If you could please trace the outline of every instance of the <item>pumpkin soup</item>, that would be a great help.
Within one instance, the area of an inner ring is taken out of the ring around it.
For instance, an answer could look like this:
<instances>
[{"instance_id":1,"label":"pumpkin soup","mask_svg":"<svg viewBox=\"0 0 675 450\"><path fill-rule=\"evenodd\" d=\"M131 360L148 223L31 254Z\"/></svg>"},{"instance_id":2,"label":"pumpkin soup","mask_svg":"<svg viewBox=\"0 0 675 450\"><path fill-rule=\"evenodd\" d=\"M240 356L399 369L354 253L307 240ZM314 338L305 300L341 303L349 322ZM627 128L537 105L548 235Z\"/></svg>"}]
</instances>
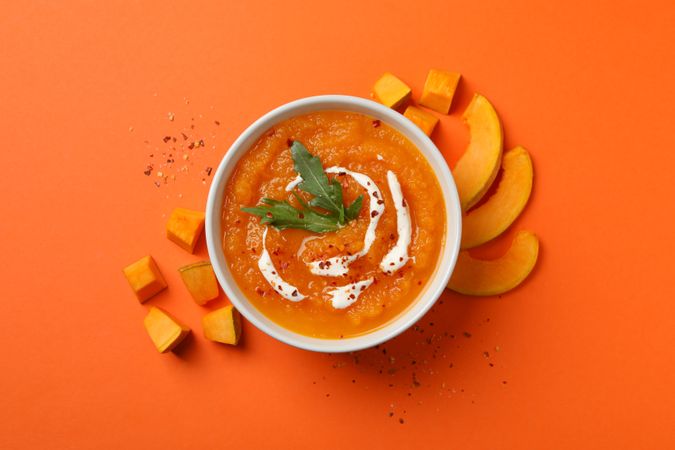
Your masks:
<instances>
[{"instance_id":1,"label":"pumpkin soup","mask_svg":"<svg viewBox=\"0 0 675 450\"><path fill-rule=\"evenodd\" d=\"M285 328L312 337L338 339L367 333L389 322L414 302L434 273L445 238L445 207L440 187L433 171L423 155L400 133L380 121L357 113L333 111L322 111L288 119L266 132L239 161L225 188L222 221L224 254L233 277L250 302L269 318Z\"/></svg>"}]
</instances>

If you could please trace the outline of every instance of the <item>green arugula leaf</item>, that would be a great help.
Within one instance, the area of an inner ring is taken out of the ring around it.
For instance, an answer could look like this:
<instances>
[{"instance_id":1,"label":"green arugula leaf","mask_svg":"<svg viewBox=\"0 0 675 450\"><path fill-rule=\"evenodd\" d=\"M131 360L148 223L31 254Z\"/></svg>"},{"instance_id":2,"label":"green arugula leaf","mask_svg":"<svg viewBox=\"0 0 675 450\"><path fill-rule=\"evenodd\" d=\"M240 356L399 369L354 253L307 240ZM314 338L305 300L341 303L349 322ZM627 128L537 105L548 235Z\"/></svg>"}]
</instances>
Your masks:
<instances>
[{"instance_id":1,"label":"green arugula leaf","mask_svg":"<svg viewBox=\"0 0 675 450\"><path fill-rule=\"evenodd\" d=\"M342 202L342 191L340 183L336 180L330 181L326 175L320 160L318 157L311 155L304 145L298 141L294 141L290 149L294 163L294 167L296 171L302 178L303 182L298 185L299 189L315 196L310 202L310 206L323 208L332 215L338 218L339 224L344 224L344 206Z\"/></svg>"},{"instance_id":2,"label":"green arugula leaf","mask_svg":"<svg viewBox=\"0 0 675 450\"><path fill-rule=\"evenodd\" d=\"M363 199L363 195L359 195L345 211L345 217L347 221L355 220L357 218L362 207Z\"/></svg>"},{"instance_id":3,"label":"green arugula leaf","mask_svg":"<svg viewBox=\"0 0 675 450\"><path fill-rule=\"evenodd\" d=\"M321 233L335 231L339 228L338 224L334 218L316 212L306 207L306 203L302 202L303 206L301 210L295 208L287 201L280 201L268 198L262 198L263 205L252 207L242 208L242 211L255 215L261 218L261 224L269 224L280 230L291 228L302 229L314 232Z\"/></svg>"},{"instance_id":4,"label":"green arugula leaf","mask_svg":"<svg viewBox=\"0 0 675 450\"><path fill-rule=\"evenodd\" d=\"M356 219L362 207L363 195L361 195L346 209L343 203L342 185L335 179L329 180L323 169L320 159L310 154L303 144L295 140L291 147L291 152L294 162L295 169L304 181L298 185L299 189L314 196L308 203L294 191L293 193L301 208L296 208L287 201L281 201L263 197L259 206L241 208L241 210L261 218L260 224L268 224L280 230L291 228L302 229L314 232L321 233L336 231L348 221ZM327 212L325 213L316 210L317 207Z\"/></svg>"}]
</instances>

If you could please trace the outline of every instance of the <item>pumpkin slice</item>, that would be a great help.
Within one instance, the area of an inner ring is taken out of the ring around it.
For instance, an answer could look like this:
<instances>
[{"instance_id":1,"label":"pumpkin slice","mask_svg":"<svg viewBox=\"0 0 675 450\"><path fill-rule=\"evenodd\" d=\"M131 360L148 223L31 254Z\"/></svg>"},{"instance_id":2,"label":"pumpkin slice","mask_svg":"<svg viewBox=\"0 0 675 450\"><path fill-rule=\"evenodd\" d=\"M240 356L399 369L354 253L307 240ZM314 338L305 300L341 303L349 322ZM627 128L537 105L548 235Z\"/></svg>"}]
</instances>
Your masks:
<instances>
[{"instance_id":1,"label":"pumpkin slice","mask_svg":"<svg viewBox=\"0 0 675 450\"><path fill-rule=\"evenodd\" d=\"M530 274L536 263L538 255L539 245L537 237L529 231L520 231L514 239L510 248L506 254L495 260L481 260L473 258L466 249L460 252L454 271L448 286L452 290L463 294L479 296L486 296L502 294L516 287Z\"/></svg>"},{"instance_id":2,"label":"pumpkin slice","mask_svg":"<svg viewBox=\"0 0 675 450\"><path fill-rule=\"evenodd\" d=\"M470 141L466 150L455 166L453 174L458 191L463 211L467 210L477 203L487 191L498 173L502 154L503 136L501 124L496 112L488 100L480 94L475 94L472 100L463 115L464 122L468 125L470 134Z\"/></svg>"},{"instance_id":3,"label":"pumpkin slice","mask_svg":"<svg viewBox=\"0 0 675 450\"><path fill-rule=\"evenodd\" d=\"M530 197L533 181L533 166L528 152L523 147L517 147L504 154L502 164L503 174L496 191L485 203L470 212L463 218L462 229L462 241L461 245L463 249L476 247L497 237L509 227L522 211Z\"/></svg>"}]
</instances>

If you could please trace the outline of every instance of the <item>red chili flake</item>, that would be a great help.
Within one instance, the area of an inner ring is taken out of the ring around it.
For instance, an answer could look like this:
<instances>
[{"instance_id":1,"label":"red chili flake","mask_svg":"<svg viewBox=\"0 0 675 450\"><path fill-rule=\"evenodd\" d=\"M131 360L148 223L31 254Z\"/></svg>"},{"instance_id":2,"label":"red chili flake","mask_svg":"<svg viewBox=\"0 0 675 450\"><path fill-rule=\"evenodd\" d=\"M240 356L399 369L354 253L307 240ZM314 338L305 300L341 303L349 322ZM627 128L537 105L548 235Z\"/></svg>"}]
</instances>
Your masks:
<instances>
[{"instance_id":1,"label":"red chili flake","mask_svg":"<svg viewBox=\"0 0 675 450\"><path fill-rule=\"evenodd\" d=\"M177 140L176 137L172 137L172 140L174 143L178 141Z\"/></svg>"},{"instance_id":2,"label":"red chili flake","mask_svg":"<svg viewBox=\"0 0 675 450\"><path fill-rule=\"evenodd\" d=\"M210 176L212 172L212 167L208 167L207 166L206 171L207 176Z\"/></svg>"},{"instance_id":3,"label":"red chili flake","mask_svg":"<svg viewBox=\"0 0 675 450\"><path fill-rule=\"evenodd\" d=\"M266 215L266 217L271 218L273 218L273 216L271 212L267 212Z\"/></svg>"},{"instance_id":4,"label":"red chili flake","mask_svg":"<svg viewBox=\"0 0 675 450\"><path fill-rule=\"evenodd\" d=\"M159 188L161 186L159 182L157 181L154 182L155 186Z\"/></svg>"},{"instance_id":5,"label":"red chili flake","mask_svg":"<svg viewBox=\"0 0 675 450\"><path fill-rule=\"evenodd\" d=\"M395 240L395 236L394 234L390 234L390 240Z\"/></svg>"},{"instance_id":6,"label":"red chili flake","mask_svg":"<svg viewBox=\"0 0 675 450\"><path fill-rule=\"evenodd\" d=\"M278 287L278 289L283 291L283 287L280 285L276 286Z\"/></svg>"},{"instance_id":7,"label":"red chili flake","mask_svg":"<svg viewBox=\"0 0 675 450\"><path fill-rule=\"evenodd\" d=\"M188 146L189 149L194 149L195 145L194 142L191 142Z\"/></svg>"},{"instance_id":8,"label":"red chili flake","mask_svg":"<svg viewBox=\"0 0 675 450\"><path fill-rule=\"evenodd\" d=\"M394 415L394 413L393 412L389 412L388 415L389 417L393 417Z\"/></svg>"},{"instance_id":9,"label":"red chili flake","mask_svg":"<svg viewBox=\"0 0 675 450\"><path fill-rule=\"evenodd\" d=\"M296 297L298 295L298 291L296 290L294 290L291 295L294 297Z\"/></svg>"},{"instance_id":10,"label":"red chili flake","mask_svg":"<svg viewBox=\"0 0 675 450\"><path fill-rule=\"evenodd\" d=\"M467 338L471 338L472 336L469 332L465 331L464 330L463 335Z\"/></svg>"},{"instance_id":11,"label":"red chili flake","mask_svg":"<svg viewBox=\"0 0 675 450\"><path fill-rule=\"evenodd\" d=\"M216 120L214 121L215 125L219 126L220 124L220 122Z\"/></svg>"},{"instance_id":12,"label":"red chili flake","mask_svg":"<svg viewBox=\"0 0 675 450\"><path fill-rule=\"evenodd\" d=\"M203 139L200 139L198 143L200 145L198 146L205 147L205 143Z\"/></svg>"},{"instance_id":13,"label":"red chili flake","mask_svg":"<svg viewBox=\"0 0 675 450\"><path fill-rule=\"evenodd\" d=\"M188 138L188 137L185 133L181 132L181 134L184 140L187 140Z\"/></svg>"},{"instance_id":14,"label":"red chili flake","mask_svg":"<svg viewBox=\"0 0 675 450\"><path fill-rule=\"evenodd\" d=\"M171 136L166 136L163 138L163 142L165 143L167 143L171 140Z\"/></svg>"},{"instance_id":15,"label":"red chili flake","mask_svg":"<svg viewBox=\"0 0 675 450\"><path fill-rule=\"evenodd\" d=\"M405 199L402 199L402 207L407 207L407 203L406 203Z\"/></svg>"},{"instance_id":16,"label":"red chili flake","mask_svg":"<svg viewBox=\"0 0 675 450\"><path fill-rule=\"evenodd\" d=\"M288 147L291 147L293 145L293 141L290 137L289 139L288 137L287 142Z\"/></svg>"},{"instance_id":17,"label":"red chili flake","mask_svg":"<svg viewBox=\"0 0 675 450\"><path fill-rule=\"evenodd\" d=\"M378 198L378 192L376 191L373 192L373 197L376 198Z\"/></svg>"},{"instance_id":18,"label":"red chili flake","mask_svg":"<svg viewBox=\"0 0 675 450\"><path fill-rule=\"evenodd\" d=\"M379 214L378 211L374 210L371 213L371 217L373 218L377 216Z\"/></svg>"},{"instance_id":19,"label":"red chili flake","mask_svg":"<svg viewBox=\"0 0 675 450\"><path fill-rule=\"evenodd\" d=\"M383 200L379 200L378 199L377 204L381 205L385 203L384 202Z\"/></svg>"},{"instance_id":20,"label":"red chili flake","mask_svg":"<svg viewBox=\"0 0 675 450\"><path fill-rule=\"evenodd\" d=\"M488 351L484 351L483 354L483 355L485 358L489 358L489 356L490 356Z\"/></svg>"},{"instance_id":21,"label":"red chili flake","mask_svg":"<svg viewBox=\"0 0 675 450\"><path fill-rule=\"evenodd\" d=\"M150 176L152 172L152 166L147 166L146 171L145 169L144 173L146 176Z\"/></svg>"},{"instance_id":22,"label":"red chili flake","mask_svg":"<svg viewBox=\"0 0 675 450\"><path fill-rule=\"evenodd\" d=\"M399 262L402 262L403 261L403 257L400 257L399 260Z\"/></svg>"},{"instance_id":23,"label":"red chili flake","mask_svg":"<svg viewBox=\"0 0 675 450\"><path fill-rule=\"evenodd\" d=\"M299 219L304 219L304 217L305 217L303 213L299 213L298 216Z\"/></svg>"},{"instance_id":24,"label":"red chili flake","mask_svg":"<svg viewBox=\"0 0 675 450\"><path fill-rule=\"evenodd\" d=\"M404 422L405 422L403 418L399 418L399 422L400 424L404 424Z\"/></svg>"},{"instance_id":25,"label":"red chili flake","mask_svg":"<svg viewBox=\"0 0 675 450\"><path fill-rule=\"evenodd\" d=\"M381 121L377 119L372 121L372 126L375 128L379 127L381 125Z\"/></svg>"},{"instance_id":26,"label":"red chili flake","mask_svg":"<svg viewBox=\"0 0 675 450\"><path fill-rule=\"evenodd\" d=\"M350 299L354 299L356 298L354 294L350 294L349 297Z\"/></svg>"}]
</instances>

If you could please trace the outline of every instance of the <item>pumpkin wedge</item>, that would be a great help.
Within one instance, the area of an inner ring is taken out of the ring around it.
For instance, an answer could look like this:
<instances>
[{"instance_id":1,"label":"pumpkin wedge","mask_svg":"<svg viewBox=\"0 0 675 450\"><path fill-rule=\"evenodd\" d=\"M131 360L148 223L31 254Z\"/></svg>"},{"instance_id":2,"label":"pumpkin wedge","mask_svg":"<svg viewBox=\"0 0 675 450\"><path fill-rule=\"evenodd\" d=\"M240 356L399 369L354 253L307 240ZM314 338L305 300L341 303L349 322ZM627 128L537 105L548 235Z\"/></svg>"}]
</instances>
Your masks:
<instances>
[{"instance_id":1,"label":"pumpkin wedge","mask_svg":"<svg viewBox=\"0 0 675 450\"><path fill-rule=\"evenodd\" d=\"M479 94L475 94L463 115L463 121L468 125L470 134L470 141L466 150L455 166L453 173L463 211L467 210L477 203L487 191L494 180L499 170L502 153L503 135L501 124L496 111L487 99Z\"/></svg>"},{"instance_id":2,"label":"pumpkin wedge","mask_svg":"<svg viewBox=\"0 0 675 450\"><path fill-rule=\"evenodd\" d=\"M218 284L210 261L201 261L179 268L178 270L185 285L195 302L199 305L203 305L212 300L218 297L219 293Z\"/></svg>"},{"instance_id":3,"label":"pumpkin wedge","mask_svg":"<svg viewBox=\"0 0 675 450\"><path fill-rule=\"evenodd\" d=\"M509 250L502 256L494 260L480 260L472 257L467 250L461 251L448 286L452 290L463 294L479 296L486 296L502 294L518 286L530 273L536 264L539 248L539 243L537 237L529 231L520 231L515 237Z\"/></svg>"},{"instance_id":4,"label":"pumpkin wedge","mask_svg":"<svg viewBox=\"0 0 675 450\"><path fill-rule=\"evenodd\" d=\"M241 318L239 313L232 305L228 305L205 315L202 320L203 329L205 338L213 341L231 345L237 345L241 335Z\"/></svg>"},{"instance_id":5,"label":"pumpkin wedge","mask_svg":"<svg viewBox=\"0 0 675 450\"><path fill-rule=\"evenodd\" d=\"M190 328L181 323L165 311L156 307L151 307L150 310L144 320L144 325L146 330L157 350L161 353L165 353L172 350L185 339L190 332Z\"/></svg>"},{"instance_id":6,"label":"pumpkin wedge","mask_svg":"<svg viewBox=\"0 0 675 450\"><path fill-rule=\"evenodd\" d=\"M485 203L470 212L463 218L461 247L464 249L476 247L497 237L509 227L522 211L530 197L533 181L533 166L528 152L523 147L517 147L504 154L502 162L503 174L496 191Z\"/></svg>"}]
</instances>

